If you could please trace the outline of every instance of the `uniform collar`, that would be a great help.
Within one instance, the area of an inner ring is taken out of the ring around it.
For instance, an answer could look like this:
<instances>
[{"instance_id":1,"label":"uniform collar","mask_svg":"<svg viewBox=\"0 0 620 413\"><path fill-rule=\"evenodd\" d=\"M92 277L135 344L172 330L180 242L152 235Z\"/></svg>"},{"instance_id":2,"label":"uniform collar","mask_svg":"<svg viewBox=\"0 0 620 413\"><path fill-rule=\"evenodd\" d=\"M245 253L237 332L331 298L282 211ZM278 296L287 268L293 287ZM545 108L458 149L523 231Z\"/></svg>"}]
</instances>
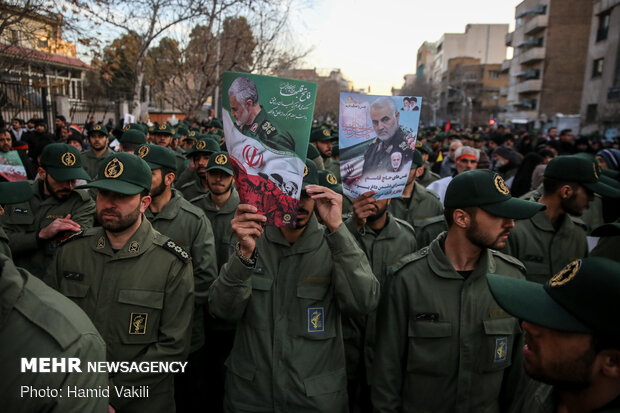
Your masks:
<instances>
[{"instance_id":1,"label":"uniform collar","mask_svg":"<svg viewBox=\"0 0 620 413\"><path fill-rule=\"evenodd\" d=\"M424 196L425 188L416 180L411 198L415 201L420 201L424 199Z\"/></svg>"},{"instance_id":2,"label":"uniform collar","mask_svg":"<svg viewBox=\"0 0 620 413\"><path fill-rule=\"evenodd\" d=\"M531 218L530 218L534 226L539 229L544 231L551 232L556 232L556 230L544 211L540 211ZM565 214L558 219L563 220L558 228L557 232L561 232L562 228L569 224L570 218Z\"/></svg>"},{"instance_id":3,"label":"uniform collar","mask_svg":"<svg viewBox=\"0 0 620 413\"><path fill-rule=\"evenodd\" d=\"M266 120L266 116L265 109L264 109L261 104L261 109L256 116L253 121L250 125L244 125L241 130L241 132L244 132L248 130L252 130L253 127L256 123L259 127L263 121ZM257 131L252 131L255 132Z\"/></svg>"},{"instance_id":4,"label":"uniform collar","mask_svg":"<svg viewBox=\"0 0 620 413\"><path fill-rule=\"evenodd\" d=\"M121 249L115 254L110 245L109 240L105 231L103 228L99 228L99 230L92 238L90 244L91 248L96 252L111 256L117 259L132 258L140 255L149 249L153 243L153 234L154 232L151 224L147 218L142 214L142 222L136 231Z\"/></svg>"},{"instance_id":5,"label":"uniform collar","mask_svg":"<svg viewBox=\"0 0 620 413\"><path fill-rule=\"evenodd\" d=\"M172 188L171 193L171 198L161 211L156 215L152 213L150 209L147 208L145 215L149 221L157 219L171 220L175 218L178 214L180 207L180 199L182 198L179 192Z\"/></svg>"},{"instance_id":6,"label":"uniform collar","mask_svg":"<svg viewBox=\"0 0 620 413\"><path fill-rule=\"evenodd\" d=\"M375 236L375 240L379 240L396 238L400 234L400 229L393 215L387 212L387 216L386 225L382 228L378 234L372 229L367 225L363 225L362 230L366 233L371 234Z\"/></svg>"},{"instance_id":7,"label":"uniform collar","mask_svg":"<svg viewBox=\"0 0 620 413\"><path fill-rule=\"evenodd\" d=\"M324 237L324 227L319 224L314 213L313 213L305 229L299 239L292 245L285 239L280 229L274 226L268 226L265 231L265 237L270 242L285 247L283 255L287 256L309 252L318 249Z\"/></svg>"},{"instance_id":8,"label":"uniform collar","mask_svg":"<svg viewBox=\"0 0 620 413\"><path fill-rule=\"evenodd\" d=\"M434 274L441 278L456 279L463 280L463 277L457 272L449 261L446 255L442 249L441 244L445 242L447 232L443 232L429 245L428 254L428 263ZM492 257L490 249L486 249L481 252L480 261L466 280L472 280L486 276L487 273L494 273L495 269L495 263Z\"/></svg>"},{"instance_id":9,"label":"uniform collar","mask_svg":"<svg viewBox=\"0 0 620 413\"><path fill-rule=\"evenodd\" d=\"M213 202L210 197L209 193L202 196L204 200L206 209L210 211L216 212L220 214L225 214L230 213L235 211L240 202L239 194L234 185L233 185L230 197L228 199L222 207L222 208L218 210Z\"/></svg>"},{"instance_id":10,"label":"uniform collar","mask_svg":"<svg viewBox=\"0 0 620 413\"><path fill-rule=\"evenodd\" d=\"M95 154L92 150L92 148L82 153L86 156L86 157L96 159L102 159L107 157L113 154L114 153L108 146L102 155L103 156L97 157Z\"/></svg>"}]
</instances>

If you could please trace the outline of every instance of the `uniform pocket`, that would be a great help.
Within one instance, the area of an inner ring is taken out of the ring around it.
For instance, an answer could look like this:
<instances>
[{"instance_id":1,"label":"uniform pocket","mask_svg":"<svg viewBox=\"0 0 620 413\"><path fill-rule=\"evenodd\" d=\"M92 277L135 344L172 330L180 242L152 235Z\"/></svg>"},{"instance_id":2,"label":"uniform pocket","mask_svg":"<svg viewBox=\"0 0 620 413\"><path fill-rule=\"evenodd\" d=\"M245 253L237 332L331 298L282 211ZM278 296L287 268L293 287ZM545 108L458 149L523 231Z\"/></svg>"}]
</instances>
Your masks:
<instances>
[{"instance_id":1,"label":"uniform pocket","mask_svg":"<svg viewBox=\"0 0 620 413\"><path fill-rule=\"evenodd\" d=\"M292 307L289 318L289 322L292 327L291 329L296 335L315 340L322 340L336 337L337 332L336 327L338 315L333 304L333 295L330 289L331 284L326 283L322 284L300 284L297 286L296 299Z\"/></svg>"},{"instance_id":2,"label":"uniform pocket","mask_svg":"<svg viewBox=\"0 0 620 413\"><path fill-rule=\"evenodd\" d=\"M273 284L273 280L265 277L261 277L254 273L251 277L252 295L245 312L245 320L250 327L260 329L258 330L268 329L271 323L272 315L272 295L271 291Z\"/></svg>"},{"instance_id":3,"label":"uniform pocket","mask_svg":"<svg viewBox=\"0 0 620 413\"><path fill-rule=\"evenodd\" d=\"M514 318L501 318L495 319L483 320L484 338L480 349L482 354L480 368L480 372L489 372L503 369L511 365L511 359L514 345L515 337L520 331L518 321Z\"/></svg>"},{"instance_id":4,"label":"uniform pocket","mask_svg":"<svg viewBox=\"0 0 620 413\"><path fill-rule=\"evenodd\" d=\"M69 298L82 298L86 297L90 286L76 282L70 281L61 281L59 291L64 295Z\"/></svg>"},{"instance_id":5,"label":"uniform pocket","mask_svg":"<svg viewBox=\"0 0 620 413\"><path fill-rule=\"evenodd\" d=\"M345 368L334 371L311 377L304 379L305 392L308 397L312 397L337 392L347 388L347 378Z\"/></svg>"},{"instance_id":6,"label":"uniform pocket","mask_svg":"<svg viewBox=\"0 0 620 413\"><path fill-rule=\"evenodd\" d=\"M164 302L164 293L158 291L136 290L119 290L117 301L117 307L110 316L117 320L117 334L123 344L145 344L156 342L159 328L161 313Z\"/></svg>"},{"instance_id":7,"label":"uniform pocket","mask_svg":"<svg viewBox=\"0 0 620 413\"><path fill-rule=\"evenodd\" d=\"M435 376L448 374L452 369L452 355L454 344L452 326L450 322L413 321L409 321L408 332L408 357L407 368L408 372L428 374L428 375Z\"/></svg>"}]
</instances>

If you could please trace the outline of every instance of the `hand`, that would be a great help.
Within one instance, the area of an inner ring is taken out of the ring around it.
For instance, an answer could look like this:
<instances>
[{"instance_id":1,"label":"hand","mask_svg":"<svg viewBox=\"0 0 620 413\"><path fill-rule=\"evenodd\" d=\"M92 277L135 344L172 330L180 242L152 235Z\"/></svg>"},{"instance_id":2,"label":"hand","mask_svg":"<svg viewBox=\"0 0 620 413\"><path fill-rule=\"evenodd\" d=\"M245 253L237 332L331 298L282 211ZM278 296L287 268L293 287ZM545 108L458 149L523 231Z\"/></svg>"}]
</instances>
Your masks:
<instances>
[{"instance_id":1,"label":"hand","mask_svg":"<svg viewBox=\"0 0 620 413\"><path fill-rule=\"evenodd\" d=\"M235 216L231 222L231 226L234 233L236 234L241 252L244 256L250 258L255 250L256 240L260 237L263 232L263 225L267 219L264 215L257 214L257 208L248 204L239 204L236 210Z\"/></svg>"},{"instance_id":2,"label":"hand","mask_svg":"<svg viewBox=\"0 0 620 413\"><path fill-rule=\"evenodd\" d=\"M114 413L117 411L110 405L108 405L108 413Z\"/></svg>"},{"instance_id":3,"label":"hand","mask_svg":"<svg viewBox=\"0 0 620 413\"><path fill-rule=\"evenodd\" d=\"M353 201L353 219L357 229L360 229L366 222L367 217L375 213L377 209L376 200L373 195L377 194L377 191L369 191L364 193L358 197Z\"/></svg>"},{"instance_id":4,"label":"hand","mask_svg":"<svg viewBox=\"0 0 620 413\"><path fill-rule=\"evenodd\" d=\"M59 218L55 219L52 223L45 227L40 230L39 235L39 239L51 239L59 233L65 231L72 231L77 232L81 231L80 225L70 219L72 214L68 214L65 218Z\"/></svg>"},{"instance_id":5,"label":"hand","mask_svg":"<svg viewBox=\"0 0 620 413\"><path fill-rule=\"evenodd\" d=\"M308 185L305 189L311 198L315 200L315 207L320 217L331 232L336 231L342 223L342 196L335 192L325 187L317 185Z\"/></svg>"}]
</instances>

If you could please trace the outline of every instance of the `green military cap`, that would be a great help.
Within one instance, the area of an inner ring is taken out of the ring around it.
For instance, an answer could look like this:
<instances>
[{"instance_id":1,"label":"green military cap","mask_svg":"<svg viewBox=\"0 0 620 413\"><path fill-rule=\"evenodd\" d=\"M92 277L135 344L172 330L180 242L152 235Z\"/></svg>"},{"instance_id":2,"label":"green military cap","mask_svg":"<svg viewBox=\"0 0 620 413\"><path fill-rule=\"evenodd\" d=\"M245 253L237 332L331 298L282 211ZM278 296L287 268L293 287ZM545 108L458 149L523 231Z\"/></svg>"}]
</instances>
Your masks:
<instances>
[{"instance_id":1,"label":"green military cap","mask_svg":"<svg viewBox=\"0 0 620 413\"><path fill-rule=\"evenodd\" d=\"M310 142L325 141L330 141L334 139L333 133L329 127L323 125L323 126L318 127L311 131L310 140Z\"/></svg>"},{"instance_id":2,"label":"green military cap","mask_svg":"<svg viewBox=\"0 0 620 413\"><path fill-rule=\"evenodd\" d=\"M529 281L493 274L487 274L489 287L498 304L508 312L518 318L550 329L573 333L594 334L613 339L620 339L620 325L617 321L617 317L620 312L620 264L609 259L598 257L593 257L573 261L556 274L544 285Z\"/></svg>"},{"instance_id":3,"label":"green military cap","mask_svg":"<svg viewBox=\"0 0 620 413\"><path fill-rule=\"evenodd\" d=\"M143 130L143 126L137 123L128 123L123 127L123 131L134 130L142 131L143 133L147 133Z\"/></svg>"},{"instance_id":4,"label":"green military cap","mask_svg":"<svg viewBox=\"0 0 620 413\"><path fill-rule=\"evenodd\" d=\"M320 153L317 148L313 145L308 143L307 158L312 159L314 159L320 156Z\"/></svg>"},{"instance_id":5,"label":"green military cap","mask_svg":"<svg viewBox=\"0 0 620 413\"><path fill-rule=\"evenodd\" d=\"M123 132L119 141L120 143L137 144L146 144L146 136L141 130L135 129L130 129Z\"/></svg>"},{"instance_id":6,"label":"green military cap","mask_svg":"<svg viewBox=\"0 0 620 413\"><path fill-rule=\"evenodd\" d=\"M306 159L303 175L302 190L308 185L319 185L318 173L316 165L311 159Z\"/></svg>"},{"instance_id":7,"label":"green military cap","mask_svg":"<svg viewBox=\"0 0 620 413\"><path fill-rule=\"evenodd\" d=\"M592 191L600 195L611 198L620 198L620 191L600 181L601 172L597 163L585 159L581 156L573 155L563 155L552 159L545 168L544 177L554 179L561 181L578 183Z\"/></svg>"},{"instance_id":8,"label":"green military cap","mask_svg":"<svg viewBox=\"0 0 620 413\"><path fill-rule=\"evenodd\" d=\"M529 218L545 208L545 205L512 197L509 190L501 176L491 170L470 170L457 175L450 182L447 188L444 200L444 208L455 208L478 207L495 216L513 219L524 219Z\"/></svg>"},{"instance_id":9,"label":"green military cap","mask_svg":"<svg viewBox=\"0 0 620 413\"><path fill-rule=\"evenodd\" d=\"M153 124L151 127L150 125L147 129L147 132L145 133L154 133L155 129L155 127Z\"/></svg>"},{"instance_id":10,"label":"green military cap","mask_svg":"<svg viewBox=\"0 0 620 413\"><path fill-rule=\"evenodd\" d=\"M416 149L422 153L427 153L425 154L432 155L433 153L433 151L431 147L427 143L419 141L416 141Z\"/></svg>"},{"instance_id":11,"label":"green military cap","mask_svg":"<svg viewBox=\"0 0 620 413\"><path fill-rule=\"evenodd\" d=\"M188 131L187 127L183 124L182 124L178 126L176 131L178 132L176 133L182 136L186 136L188 135Z\"/></svg>"},{"instance_id":12,"label":"green military cap","mask_svg":"<svg viewBox=\"0 0 620 413\"><path fill-rule=\"evenodd\" d=\"M620 171L606 168L602 168L601 170L602 174L601 176L606 176L612 178L618 178L619 175L620 177Z\"/></svg>"},{"instance_id":13,"label":"green military cap","mask_svg":"<svg viewBox=\"0 0 620 413\"><path fill-rule=\"evenodd\" d=\"M616 222L617 223L609 223L603 224L597 227L592 231L590 235L594 237L601 237L616 236L620 235L620 223Z\"/></svg>"},{"instance_id":14,"label":"green military cap","mask_svg":"<svg viewBox=\"0 0 620 413\"><path fill-rule=\"evenodd\" d=\"M221 129L223 128L223 124L221 120L213 118L211 122L211 126L216 128Z\"/></svg>"},{"instance_id":15,"label":"green military cap","mask_svg":"<svg viewBox=\"0 0 620 413\"><path fill-rule=\"evenodd\" d=\"M198 139L199 134L194 130L189 130L184 140L192 140L194 141Z\"/></svg>"},{"instance_id":16,"label":"green military cap","mask_svg":"<svg viewBox=\"0 0 620 413\"><path fill-rule=\"evenodd\" d=\"M151 170L159 169L164 167L176 170L177 166L175 153L169 148L157 145L147 144L143 144L136 148L134 153L139 157L146 161Z\"/></svg>"},{"instance_id":17,"label":"green military cap","mask_svg":"<svg viewBox=\"0 0 620 413\"><path fill-rule=\"evenodd\" d=\"M212 138L208 137L200 137L186 153L187 157L197 153L204 153L211 154L215 152L220 152L220 147L218 142Z\"/></svg>"},{"instance_id":18,"label":"green military cap","mask_svg":"<svg viewBox=\"0 0 620 413\"><path fill-rule=\"evenodd\" d=\"M424 163L421 152L420 151L416 149L413 154L412 160L412 164L411 169L422 167Z\"/></svg>"},{"instance_id":19,"label":"green military cap","mask_svg":"<svg viewBox=\"0 0 620 413\"><path fill-rule=\"evenodd\" d=\"M170 125L166 123L161 123L163 124L160 124L151 131L150 132L154 134L161 134L174 135L174 131L173 129Z\"/></svg>"},{"instance_id":20,"label":"green military cap","mask_svg":"<svg viewBox=\"0 0 620 413\"><path fill-rule=\"evenodd\" d=\"M206 168L206 172L217 169L221 170L227 173L232 176L233 172L231 162L229 156L227 152L219 151L221 152L214 152L210 158Z\"/></svg>"},{"instance_id":21,"label":"green military cap","mask_svg":"<svg viewBox=\"0 0 620 413\"><path fill-rule=\"evenodd\" d=\"M12 204L17 203L24 202L30 199L33 195L33 191L30 182L26 181L19 181L17 182L0 182L0 204Z\"/></svg>"},{"instance_id":22,"label":"green military cap","mask_svg":"<svg viewBox=\"0 0 620 413\"><path fill-rule=\"evenodd\" d=\"M150 191L152 178L151 170L148 164L144 160L133 154L127 153L116 153L104 159L98 171L98 178L94 181L77 188L95 188L127 195L134 195L140 193L145 190Z\"/></svg>"},{"instance_id":23,"label":"green military cap","mask_svg":"<svg viewBox=\"0 0 620 413\"><path fill-rule=\"evenodd\" d=\"M342 195L343 193L342 185L338 181L337 177L331 172L326 170L317 170L318 178L318 184L322 186L326 187Z\"/></svg>"},{"instance_id":24,"label":"green military cap","mask_svg":"<svg viewBox=\"0 0 620 413\"><path fill-rule=\"evenodd\" d=\"M54 180L59 181L65 181L79 179L90 180L90 177L82 167L80 154L76 147L63 143L53 143L45 146L40 157L40 166L44 169L51 175Z\"/></svg>"},{"instance_id":25,"label":"green military cap","mask_svg":"<svg viewBox=\"0 0 620 413\"><path fill-rule=\"evenodd\" d=\"M90 131L87 132L88 136L95 132L105 134L103 135L108 136L109 132L105 125L95 124Z\"/></svg>"}]
</instances>

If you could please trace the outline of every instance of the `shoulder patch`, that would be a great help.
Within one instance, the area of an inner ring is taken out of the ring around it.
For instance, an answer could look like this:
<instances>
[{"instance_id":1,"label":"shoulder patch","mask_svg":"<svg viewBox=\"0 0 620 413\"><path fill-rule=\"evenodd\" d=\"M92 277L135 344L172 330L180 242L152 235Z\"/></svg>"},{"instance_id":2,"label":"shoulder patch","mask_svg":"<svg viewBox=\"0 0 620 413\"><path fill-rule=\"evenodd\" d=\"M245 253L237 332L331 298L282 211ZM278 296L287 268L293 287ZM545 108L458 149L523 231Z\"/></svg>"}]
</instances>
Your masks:
<instances>
[{"instance_id":1,"label":"shoulder patch","mask_svg":"<svg viewBox=\"0 0 620 413\"><path fill-rule=\"evenodd\" d=\"M588 229L587 225L581 218L570 215L568 215L572 222L579 227L586 231L588 231Z\"/></svg>"},{"instance_id":2,"label":"shoulder patch","mask_svg":"<svg viewBox=\"0 0 620 413\"><path fill-rule=\"evenodd\" d=\"M419 220L415 220L414 223L416 227L421 228L431 225L439 223L444 223L447 229L447 224L443 215L438 215L436 216Z\"/></svg>"},{"instance_id":3,"label":"shoulder patch","mask_svg":"<svg viewBox=\"0 0 620 413\"><path fill-rule=\"evenodd\" d=\"M516 258L507 254L501 252L493 249L490 250L493 256L518 267L525 275L526 272L526 268L522 262Z\"/></svg>"},{"instance_id":4,"label":"shoulder patch","mask_svg":"<svg viewBox=\"0 0 620 413\"><path fill-rule=\"evenodd\" d=\"M175 243L172 239L167 239L161 246L176 256L182 261L186 263L191 262L192 258L188 252L180 246Z\"/></svg>"},{"instance_id":5,"label":"shoulder patch","mask_svg":"<svg viewBox=\"0 0 620 413\"><path fill-rule=\"evenodd\" d=\"M90 193L89 194L88 190L80 189L76 189L75 191L81 198L84 201L92 200Z\"/></svg>"},{"instance_id":6,"label":"shoulder patch","mask_svg":"<svg viewBox=\"0 0 620 413\"><path fill-rule=\"evenodd\" d=\"M429 251L429 247L427 246L415 252L408 254L404 256L395 264L390 268L390 273L395 273L404 267L408 264L422 259L427 256Z\"/></svg>"},{"instance_id":7,"label":"shoulder patch","mask_svg":"<svg viewBox=\"0 0 620 413\"><path fill-rule=\"evenodd\" d=\"M185 211L190 213L198 218L200 218L204 215L205 215L202 209L196 206L191 203L193 201L189 201L182 198L181 204L180 207Z\"/></svg>"},{"instance_id":8,"label":"shoulder patch","mask_svg":"<svg viewBox=\"0 0 620 413\"><path fill-rule=\"evenodd\" d=\"M277 130L276 129L269 120L266 119L261 123L260 128L266 136L271 138L272 137L277 134Z\"/></svg>"}]
</instances>

